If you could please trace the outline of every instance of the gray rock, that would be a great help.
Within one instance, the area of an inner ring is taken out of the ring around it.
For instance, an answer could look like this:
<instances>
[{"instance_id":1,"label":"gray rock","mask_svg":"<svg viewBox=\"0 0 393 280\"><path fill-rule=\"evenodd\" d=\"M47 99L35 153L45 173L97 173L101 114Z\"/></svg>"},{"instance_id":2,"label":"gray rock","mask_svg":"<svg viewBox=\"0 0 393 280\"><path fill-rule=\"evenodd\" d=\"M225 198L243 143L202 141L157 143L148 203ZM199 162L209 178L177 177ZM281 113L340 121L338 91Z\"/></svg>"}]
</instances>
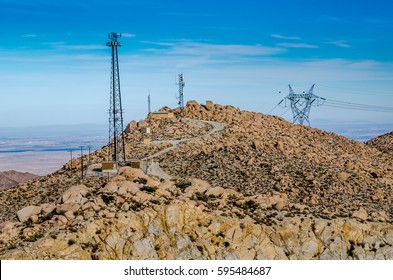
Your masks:
<instances>
[{"instance_id":1,"label":"gray rock","mask_svg":"<svg viewBox=\"0 0 393 280\"><path fill-rule=\"evenodd\" d=\"M38 215L41 211L41 207L37 206L28 206L18 211L17 214L19 221L23 222L28 220L30 217L34 215Z\"/></svg>"}]
</instances>

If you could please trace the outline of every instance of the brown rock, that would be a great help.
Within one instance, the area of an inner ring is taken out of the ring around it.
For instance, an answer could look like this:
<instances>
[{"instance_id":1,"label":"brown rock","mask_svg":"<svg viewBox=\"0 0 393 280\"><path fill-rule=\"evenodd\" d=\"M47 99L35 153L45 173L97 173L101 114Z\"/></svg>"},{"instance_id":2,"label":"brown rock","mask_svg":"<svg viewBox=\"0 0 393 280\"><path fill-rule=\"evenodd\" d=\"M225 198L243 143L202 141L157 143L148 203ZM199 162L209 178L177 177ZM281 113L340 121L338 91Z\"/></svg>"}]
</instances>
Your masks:
<instances>
[{"instance_id":1,"label":"brown rock","mask_svg":"<svg viewBox=\"0 0 393 280\"><path fill-rule=\"evenodd\" d=\"M362 207L360 207L359 210L353 212L352 217L360 219L365 221L366 219L367 221L368 215L368 214L366 210Z\"/></svg>"},{"instance_id":2,"label":"brown rock","mask_svg":"<svg viewBox=\"0 0 393 280\"><path fill-rule=\"evenodd\" d=\"M213 188L209 188L206 192L205 194L209 196L212 196L210 195L217 197L223 195L225 191L225 189L221 187L215 187Z\"/></svg>"},{"instance_id":3,"label":"brown rock","mask_svg":"<svg viewBox=\"0 0 393 280\"><path fill-rule=\"evenodd\" d=\"M210 188L211 188L210 184L206 181L194 178L190 180L191 184L191 188L190 186L187 190L191 191L196 192L204 193L206 191Z\"/></svg>"},{"instance_id":4,"label":"brown rock","mask_svg":"<svg viewBox=\"0 0 393 280\"><path fill-rule=\"evenodd\" d=\"M124 182L119 183L119 187L117 192L119 195L123 195L127 193L135 194L135 193L139 191L140 187L139 184L132 182L128 181L124 181Z\"/></svg>"},{"instance_id":5,"label":"brown rock","mask_svg":"<svg viewBox=\"0 0 393 280\"><path fill-rule=\"evenodd\" d=\"M275 204L274 207L276 210L280 211L285 207L285 203L283 202L279 202Z\"/></svg>"},{"instance_id":6,"label":"brown rock","mask_svg":"<svg viewBox=\"0 0 393 280\"><path fill-rule=\"evenodd\" d=\"M117 193L117 192L119 188L118 182L112 181L110 182L109 182L104 186L105 187L101 189L102 192L109 193Z\"/></svg>"},{"instance_id":7,"label":"brown rock","mask_svg":"<svg viewBox=\"0 0 393 280\"><path fill-rule=\"evenodd\" d=\"M66 220L71 221L75 219L75 217L73 213L75 212L72 211L68 211L64 213L64 216L68 219Z\"/></svg>"},{"instance_id":8,"label":"brown rock","mask_svg":"<svg viewBox=\"0 0 393 280\"><path fill-rule=\"evenodd\" d=\"M41 206L42 210L42 214L45 216L46 216L56 209L56 205L55 204L51 204L45 203L47 204L42 204Z\"/></svg>"},{"instance_id":9,"label":"brown rock","mask_svg":"<svg viewBox=\"0 0 393 280\"><path fill-rule=\"evenodd\" d=\"M254 163L254 158L252 158L247 162L247 166L252 166Z\"/></svg>"},{"instance_id":10,"label":"brown rock","mask_svg":"<svg viewBox=\"0 0 393 280\"><path fill-rule=\"evenodd\" d=\"M375 201L381 200L385 198L384 197L385 195L383 190L379 188L378 189L377 188L371 198Z\"/></svg>"},{"instance_id":11,"label":"brown rock","mask_svg":"<svg viewBox=\"0 0 393 280\"><path fill-rule=\"evenodd\" d=\"M40 220L39 219L38 215L33 215L29 217L29 219L32 223L36 223Z\"/></svg>"},{"instance_id":12,"label":"brown rock","mask_svg":"<svg viewBox=\"0 0 393 280\"><path fill-rule=\"evenodd\" d=\"M345 172L342 172L338 174L337 177L341 182L346 182L351 175Z\"/></svg>"},{"instance_id":13,"label":"brown rock","mask_svg":"<svg viewBox=\"0 0 393 280\"><path fill-rule=\"evenodd\" d=\"M205 106L208 111L212 111L214 109L214 105L212 101L208 100L210 101L206 101L206 105Z\"/></svg>"},{"instance_id":14,"label":"brown rock","mask_svg":"<svg viewBox=\"0 0 393 280\"><path fill-rule=\"evenodd\" d=\"M63 214L70 211L70 212L74 213L72 212L78 211L81 207L81 205L77 203L64 203L66 204L61 204L56 207L56 213L59 214Z\"/></svg>"},{"instance_id":15,"label":"brown rock","mask_svg":"<svg viewBox=\"0 0 393 280\"><path fill-rule=\"evenodd\" d=\"M62 202L65 203L80 203L89 190L85 185L77 185L70 188L62 194Z\"/></svg>"},{"instance_id":16,"label":"brown rock","mask_svg":"<svg viewBox=\"0 0 393 280\"><path fill-rule=\"evenodd\" d=\"M8 222L1 223L0 226L0 244L2 243L4 244L10 240L18 236L20 231L21 230L17 227L17 223L15 223L7 221Z\"/></svg>"}]
</instances>

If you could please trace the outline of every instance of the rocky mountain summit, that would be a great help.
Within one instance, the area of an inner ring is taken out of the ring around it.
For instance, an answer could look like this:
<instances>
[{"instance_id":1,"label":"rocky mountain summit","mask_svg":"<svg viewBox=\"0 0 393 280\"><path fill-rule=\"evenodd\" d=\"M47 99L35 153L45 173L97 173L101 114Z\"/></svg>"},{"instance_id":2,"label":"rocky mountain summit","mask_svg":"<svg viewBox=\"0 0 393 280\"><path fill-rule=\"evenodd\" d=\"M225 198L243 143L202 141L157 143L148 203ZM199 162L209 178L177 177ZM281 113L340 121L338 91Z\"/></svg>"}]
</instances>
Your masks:
<instances>
[{"instance_id":1,"label":"rocky mountain summit","mask_svg":"<svg viewBox=\"0 0 393 280\"><path fill-rule=\"evenodd\" d=\"M392 154L381 152L364 144L324 131L290 123L278 117L243 111L231 106L222 106L208 101L204 106L194 101L188 103L185 110L162 108L175 114L174 119L155 119L150 117L140 122L130 122L125 132L127 154L142 161L142 170L123 166L113 178L88 176L82 179L79 174L81 159L75 159L53 174L0 193L2 206L0 230L0 259L393 259L393 222L392 199L393 177ZM91 154L91 162L100 163L108 158L108 146ZM151 134L142 133L144 127L151 127ZM143 144L145 138L151 138L151 144ZM87 163L87 155L82 162Z\"/></svg>"},{"instance_id":2,"label":"rocky mountain summit","mask_svg":"<svg viewBox=\"0 0 393 280\"><path fill-rule=\"evenodd\" d=\"M327 218L350 217L360 212L367 213L365 220L393 222L392 202L393 174L392 156L372 149L362 143L328 132L304 126L291 124L280 118L240 110L230 106L223 106L210 103L200 105L191 101L185 109L185 115L190 118L223 122L228 124L222 132L199 139L161 156L160 164L168 173L181 178L193 177L207 180L214 186L234 189L246 195L272 195L276 193L287 193L290 203L300 205L313 215Z\"/></svg>"},{"instance_id":3,"label":"rocky mountain summit","mask_svg":"<svg viewBox=\"0 0 393 280\"><path fill-rule=\"evenodd\" d=\"M386 152L393 153L393 132L391 132L377 137L365 142L366 144L379 150L383 152Z\"/></svg>"}]
</instances>

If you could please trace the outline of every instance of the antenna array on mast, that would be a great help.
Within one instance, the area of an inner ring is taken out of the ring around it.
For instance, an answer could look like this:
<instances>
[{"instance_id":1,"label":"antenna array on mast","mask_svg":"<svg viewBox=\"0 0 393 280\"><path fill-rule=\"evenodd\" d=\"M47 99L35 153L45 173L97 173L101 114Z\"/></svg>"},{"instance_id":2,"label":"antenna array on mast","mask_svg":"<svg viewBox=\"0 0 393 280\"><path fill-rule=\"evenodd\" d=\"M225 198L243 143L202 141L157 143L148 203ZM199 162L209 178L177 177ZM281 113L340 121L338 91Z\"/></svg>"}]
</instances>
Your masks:
<instances>
[{"instance_id":1,"label":"antenna array on mast","mask_svg":"<svg viewBox=\"0 0 393 280\"><path fill-rule=\"evenodd\" d=\"M149 90L148 99L148 114L152 113L151 112L151 101L150 92Z\"/></svg>"},{"instance_id":2,"label":"antenna array on mast","mask_svg":"<svg viewBox=\"0 0 393 280\"><path fill-rule=\"evenodd\" d=\"M184 77L183 73L179 73L181 74L178 74L178 82L177 84L179 87L178 106L179 105L182 111L184 108L184 88L185 84Z\"/></svg>"}]
</instances>

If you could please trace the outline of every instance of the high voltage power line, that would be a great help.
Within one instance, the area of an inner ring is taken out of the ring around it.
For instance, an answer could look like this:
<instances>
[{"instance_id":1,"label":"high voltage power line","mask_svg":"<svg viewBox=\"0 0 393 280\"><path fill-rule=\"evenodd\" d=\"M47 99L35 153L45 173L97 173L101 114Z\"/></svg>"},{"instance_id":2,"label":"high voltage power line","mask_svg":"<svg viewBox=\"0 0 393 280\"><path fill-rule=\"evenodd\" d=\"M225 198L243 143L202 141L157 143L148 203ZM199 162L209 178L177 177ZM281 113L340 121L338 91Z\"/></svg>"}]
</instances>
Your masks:
<instances>
[{"instance_id":1,"label":"high voltage power line","mask_svg":"<svg viewBox=\"0 0 393 280\"><path fill-rule=\"evenodd\" d=\"M355 103L342 101L336 100L326 99L324 104L322 105L329 107L346 109L359 110L364 111L385 112L392 112L393 114L393 107L386 106L370 105Z\"/></svg>"},{"instance_id":2,"label":"high voltage power line","mask_svg":"<svg viewBox=\"0 0 393 280\"><path fill-rule=\"evenodd\" d=\"M376 91L374 90L371 92L367 90L361 89L351 89L342 87L330 86L319 84L318 85L319 87L328 88L338 90L342 93L345 92L345 94L365 95L375 95L375 94L387 96L393 96L393 92L381 91Z\"/></svg>"},{"instance_id":3,"label":"high voltage power line","mask_svg":"<svg viewBox=\"0 0 393 280\"><path fill-rule=\"evenodd\" d=\"M313 94L314 84L307 93L303 92L303 94L295 94L290 85L289 86L289 94L266 114L269 114L276 109L280 105L284 104L284 107L287 107L286 101L289 101L290 106L281 116L283 115L291 109L293 114L293 123L299 122L301 125L305 122L309 124L309 116L311 107L318 106L324 106L333 108L365 111L376 112L393 113L393 107L376 105L364 104L343 101L323 98Z\"/></svg>"}]
</instances>

